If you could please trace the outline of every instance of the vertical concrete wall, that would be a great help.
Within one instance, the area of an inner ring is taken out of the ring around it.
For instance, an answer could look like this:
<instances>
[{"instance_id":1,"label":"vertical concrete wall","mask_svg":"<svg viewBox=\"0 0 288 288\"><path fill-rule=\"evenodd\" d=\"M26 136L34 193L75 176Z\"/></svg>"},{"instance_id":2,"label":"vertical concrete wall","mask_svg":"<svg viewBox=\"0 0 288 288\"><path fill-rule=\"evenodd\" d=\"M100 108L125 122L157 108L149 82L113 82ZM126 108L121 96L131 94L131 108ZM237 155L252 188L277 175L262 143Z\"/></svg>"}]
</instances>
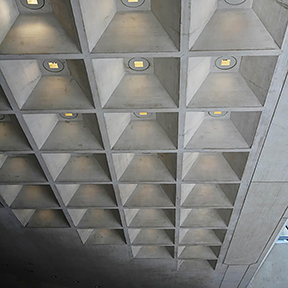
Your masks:
<instances>
[{"instance_id":1,"label":"vertical concrete wall","mask_svg":"<svg viewBox=\"0 0 288 288\"><path fill-rule=\"evenodd\" d=\"M116 8L114 0L92 0L94 1L88 0L81 0L80 3L84 19L85 28L87 35L90 51L92 51L98 41L110 22L114 16L116 12Z\"/></svg>"},{"instance_id":2,"label":"vertical concrete wall","mask_svg":"<svg viewBox=\"0 0 288 288\"><path fill-rule=\"evenodd\" d=\"M124 66L122 57L118 59L101 59L93 60L94 73L98 86L98 91L102 106L106 104L109 99L114 91L117 87L124 76L125 72Z\"/></svg>"},{"instance_id":3,"label":"vertical concrete wall","mask_svg":"<svg viewBox=\"0 0 288 288\"><path fill-rule=\"evenodd\" d=\"M265 27L272 36L279 47L283 46L282 45L286 29L288 22L288 10L278 4L276 0L275 1L267 0L253 0L253 9Z\"/></svg>"},{"instance_id":4,"label":"vertical concrete wall","mask_svg":"<svg viewBox=\"0 0 288 288\"><path fill-rule=\"evenodd\" d=\"M87 73L84 61L82 60L67 60L67 64L71 75L81 88L85 94L88 99L89 99L91 103L93 103L93 99L91 91Z\"/></svg>"},{"instance_id":5,"label":"vertical concrete wall","mask_svg":"<svg viewBox=\"0 0 288 288\"><path fill-rule=\"evenodd\" d=\"M190 30L189 47L192 47L196 41L213 15L217 8L218 0L208 0L204 1L192 0L191 5L191 15Z\"/></svg>"},{"instance_id":6,"label":"vertical concrete wall","mask_svg":"<svg viewBox=\"0 0 288 288\"><path fill-rule=\"evenodd\" d=\"M151 9L154 14L174 43L177 48L180 49L180 34L181 12L181 1L169 0L152 0L151 3Z\"/></svg>"},{"instance_id":7,"label":"vertical concrete wall","mask_svg":"<svg viewBox=\"0 0 288 288\"><path fill-rule=\"evenodd\" d=\"M0 33L0 43L1 43L12 26L19 14L16 4L14 0L0 0L0 28L1 26Z\"/></svg>"},{"instance_id":8,"label":"vertical concrete wall","mask_svg":"<svg viewBox=\"0 0 288 288\"><path fill-rule=\"evenodd\" d=\"M277 61L277 57L275 56L265 57L267 56L252 56L250 57L242 57L239 71L252 91L253 91L262 105L264 105L267 95L271 82L274 71Z\"/></svg>"},{"instance_id":9,"label":"vertical concrete wall","mask_svg":"<svg viewBox=\"0 0 288 288\"><path fill-rule=\"evenodd\" d=\"M61 25L62 27L71 38L78 48L80 51L81 49L78 34L74 19L74 18L71 5L69 0L50 0L54 14Z\"/></svg>"},{"instance_id":10,"label":"vertical concrete wall","mask_svg":"<svg viewBox=\"0 0 288 288\"><path fill-rule=\"evenodd\" d=\"M20 60L16 61L2 61L0 65L5 78L9 85L11 89L20 108L22 107L28 98L42 76L40 71L38 65L37 61L33 60Z\"/></svg>"},{"instance_id":11,"label":"vertical concrete wall","mask_svg":"<svg viewBox=\"0 0 288 288\"><path fill-rule=\"evenodd\" d=\"M195 58L190 58L188 64L188 71L187 96L187 100L186 104L188 105L192 99L195 94L201 86L207 77L210 72L211 62L211 57L193 57Z\"/></svg>"},{"instance_id":12,"label":"vertical concrete wall","mask_svg":"<svg viewBox=\"0 0 288 288\"><path fill-rule=\"evenodd\" d=\"M154 61L154 72L163 86L169 94L175 103L178 105L179 101L179 97L180 69L180 59L178 58L155 58Z\"/></svg>"}]
</instances>

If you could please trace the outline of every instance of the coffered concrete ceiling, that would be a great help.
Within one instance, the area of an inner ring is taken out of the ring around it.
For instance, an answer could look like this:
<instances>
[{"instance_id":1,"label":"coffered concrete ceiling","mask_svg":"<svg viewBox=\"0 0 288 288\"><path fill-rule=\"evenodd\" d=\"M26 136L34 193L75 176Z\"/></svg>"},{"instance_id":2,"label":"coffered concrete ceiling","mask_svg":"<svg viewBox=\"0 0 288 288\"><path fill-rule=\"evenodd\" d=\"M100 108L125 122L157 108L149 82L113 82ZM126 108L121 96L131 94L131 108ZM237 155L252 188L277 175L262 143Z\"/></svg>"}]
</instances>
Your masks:
<instances>
[{"instance_id":1,"label":"coffered concrete ceiling","mask_svg":"<svg viewBox=\"0 0 288 288\"><path fill-rule=\"evenodd\" d=\"M288 85L286 81L288 62L288 2L284 0L148 0L144 1L112 0L0 0L0 242L2 271L26 278L68 287L87 287L243 288L247 286L273 243L286 220L287 194Z\"/></svg>"}]
</instances>

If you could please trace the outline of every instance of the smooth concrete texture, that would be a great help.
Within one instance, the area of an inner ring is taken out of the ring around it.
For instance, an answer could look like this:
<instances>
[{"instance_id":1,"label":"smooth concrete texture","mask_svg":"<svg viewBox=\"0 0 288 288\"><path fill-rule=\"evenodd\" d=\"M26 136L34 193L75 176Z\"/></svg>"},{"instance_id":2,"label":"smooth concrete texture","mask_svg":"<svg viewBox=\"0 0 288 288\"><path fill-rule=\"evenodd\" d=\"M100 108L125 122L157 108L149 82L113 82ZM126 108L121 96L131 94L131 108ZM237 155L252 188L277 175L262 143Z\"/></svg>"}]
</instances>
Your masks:
<instances>
[{"instance_id":1,"label":"smooth concrete texture","mask_svg":"<svg viewBox=\"0 0 288 288\"><path fill-rule=\"evenodd\" d=\"M129 229L128 231L130 239L132 244L137 245L173 245L174 241L174 230L170 229Z\"/></svg>"},{"instance_id":2,"label":"smooth concrete texture","mask_svg":"<svg viewBox=\"0 0 288 288\"><path fill-rule=\"evenodd\" d=\"M168 228L173 228L175 224L174 222L175 220L175 210L173 209L138 209L126 209L124 210L125 214L127 223L129 228L145 228L149 227L154 228L161 228L159 227Z\"/></svg>"},{"instance_id":3,"label":"smooth concrete texture","mask_svg":"<svg viewBox=\"0 0 288 288\"><path fill-rule=\"evenodd\" d=\"M106 228L104 227L111 228L121 228L121 224L118 212L117 210L99 209L68 209L70 215L74 223L77 228Z\"/></svg>"},{"instance_id":4,"label":"smooth concrete texture","mask_svg":"<svg viewBox=\"0 0 288 288\"><path fill-rule=\"evenodd\" d=\"M237 65L229 70L223 70L219 69L214 65L218 57L197 57L189 58L188 67L187 105L191 108L197 107L202 108L213 108L217 107L221 108L240 107L244 108L255 107L259 107L265 104L266 99L278 57L252 56L236 57L237 61Z\"/></svg>"},{"instance_id":5,"label":"smooth concrete texture","mask_svg":"<svg viewBox=\"0 0 288 288\"><path fill-rule=\"evenodd\" d=\"M171 207L175 206L176 194L176 185L149 185L141 184L137 185L129 184L125 185L124 183L119 185L120 192L120 196L124 207Z\"/></svg>"},{"instance_id":6,"label":"smooth concrete texture","mask_svg":"<svg viewBox=\"0 0 288 288\"><path fill-rule=\"evenodd\" d=\"M134 114L126 113L115 113L107 114L105 116L108 134L112 149L117 150L175 150L177 145L178 125L177 113L159 113L153 114L148 118L138 118Z\"/></svg>"},{"instance_id":7,"label":"smooth concrete texture","mask_svg":"<svg viewBox=\"0 0 288 288\"><path fill-rule=\"evenodd\" d=\"M71 53L78 53L80 48L79 44L78 35L74 21L70 4L70 2L65 0L57 1L52 0L51 4L50 1L46 1L44 9L46 9L47 13L31 13L31 11L20 4L21 9L16 8L16 4L19 1L10 0L12 1L1 1L2 8L1 10L6 15L3 19L4 30L1 34L0 40L0 54L13 54L17 53L22 54L31 54L31 52L35 54L44 53L64 53L68 51ZM52 5L54 14L47 10L49 10L50 5ZM46 37L48 33L50 37ZM6 18L8 14L10 17Z\"/></svg>"},{"instance_id":8,"label":"smooth concrete texture","mask_svg":"<svg viewBox=\"0 0 288 288\"><path fill-rule=\"evenodd\" d=\"M55 208L59 207L58 201L56 199L53 192L50 187L51 186L45 185L41 186L37 185L24 185L26 186L18 185L0 185L0 194L7 204L9 206L13 209L32 209L39 208L43 209L48 208Z\"/></svg>"},{"instance_id":9,"label":"smooth concrete texture","mask_svg":"<svg viewBox=\"0 0 288 288\"><path fill-rule=\"evenodd\" d=\"M216 119L210 116L209 114L204 116L203 112L188 112L186 120L186 132L187 134L185 143L187 143L186 149L201 148L205 149L220 148L224 149L235 148L243 149L252 147L254 138L260 117L260 113L254 112L233 112L229 115ZM196 122L194 119L202 119Z\"/></svg>"},{"instance_id":10,"label":"smooth concrete texture","mask_svg":"<svg viewBox=\"0 0 288 288\"><path fill-rule=\"evenodd\" d=\"M225 229L228 225L230 220L232 209L206 209L181 209L180 216L180 223L181 227L186 228L195 228L216 229Z\"/></svg>"},{"instance_id":11,"label":"smooth concrete texture","mask_svg":"<svg viewBox=\"0 0 288 288\"><path fill-rule=\"evenodd\" d=\"M288 86L287 82L284 88L283 93L276 111L276 115L273 120L272 125L266 140L263 151L260 158L259 163L254 176L254 181L266 182L273 181L281 182L283 181L287 181L288 177L287 164L287 136L287 121L285 121L287 112L288 98L287 100Z\"/></svg>"},{"instance_id":12,"label":"smooth concrete texture","mask_svg":"<svg viewBox=\"0 0 288 288\"><path fill-rule=\"evenodd\" d=\"M251 1L236 6L230 5L223 1L210 1L204 6L192 0L191 11L191 18L194 20L190 22L190 46L193 52L201 50L207 51L236 50L278 49L274 39L266 29L262 23L261 18L261 13L259 13L260 19L257 16L253 9L256 4L249 7L251 5ZM270 5L270 13L275 13L274 16L279 14L279 8L274 5ZM278 36L274 29L272 29L274 37ZM279 32L278 33L283 37L284 35ZM202 12L197 14L196 11L200 11ZM271 31L271 22L269 26ZM280 23L279 27L283 27Z\"/></svg>"},{"instance_id":13,"label":"smooth concrete texture","mask_svg":"<svg viewBox=\"0 0 288 288\"><path fill-rule=\"evenodd\" d=\"M235 184L191 184L184 184L181 188L181 207L211 207L228 208L233 207L238 191L239 185Z\"/></svg>"},{"instance_id":14,"label":"smooth concrete texture","mask_svg":"<svg viewBox=\"0 0 288 288\"><path fill-rule=\"evenodd\" d=\"M149 7L150 0L146 2L143 7L129 8L125 7L122 2L114 0L110 0L103 3L100 1L80 1L81 7L84 15L84 23L87 31L87 35L90 51L106 53L109 52L134 52L139 51L143 52L170 51L176 51L180 44L180 20L181 14L180 3L172 1L168 4L171 9L166 9L168 3L162 0L151 0L151 7ZM96 15L94 11L99 11Z\"/></svg>"},{"instance_id":15,"label":"smooth concrete texture","mask_svg":"<svg viewBox=\"0 0 288 288\"><path fill-rule=\"evenodd\" d=\"M180 67L179 58L148 58L150 67L144 71L134 71L127 65L130 59L122 58L114 59L93 59L93 65L95 77L98 87L98 91L102 106L107 109L140 108L176 108L179 102L179 95Z\"/></svg>"},{"instance_id":16,"label":"smooth concrete texture","mask_svg":"<svg viewBox=\"0 0 288 288\"><path fill-rule=\"evenodd\" d=\"M15 99L21 109L30 110L79 109L93 108L93 102L90 88L87 84L88 79L85 71L83 71L83 60L70 60L66 62L62 60L65 68L61 74L56 76L56 74L52 72L47 72L42 66L43 60L38 62L34 60L24 60L22 61L2 61L1 65L2 71L8 83L11 83L11 89L15 96ZM15 76L18 82L13 85Z\"/></svg>"},{"instance_id":17,"label":"smooth concrete texture","mask_svg":"<svg viewBox=\"0 0 288 288\"><path fill-rule=\"evenodd\" d=\"M25 135L22 130L15 116L13 115L5 115L5 118L2 120L0 120L0 150L3 151L3 150L8 151L16 151L18 150L23 151L27 151L31 150L31 148L27 140Z\"/></svg>"},{"instance_id":18,"label":"smooth concrete texture","mask_svg":"<svg viewBox=\"0 0 288 288\"><path fill-rule=\"evenodd\" d=\"M90 232L90 234L85 242L86 245L126 245L125 240L123 232L123 230L119 229L118 230L108 229L95 229ZM88 231L90 230L78 229L79 236L83 235L84 231Z\"/></svg>"},{"instance_id":19,"label":"smooth concrete texture","mask_svg":"<svg viewBox=\"0 0 288 288\"><path fill-rule=\"evenodd\" d=\"M25 115L24 118L30 130L34 137L38 147L45 151L54 151L63 144L67 144L60 149L64 151L87 150L103 150L101 137L97 120L94 114L82 114L77 116L76 119L68 120L63 118L57 114L34 114L32 115Z\"/></svg>"},{"instance_id":20,"label":"smooth concrete texture","mask_svg":"<svg viewBox=\"0 0 288 288\"><path fill-rule=\"evenodd\" d=\"M84 185L58 184L57 188L63 201L67 207L72 207L70 208L79 207L116 207L117 205L115 197L115 193L113 187L110 185L88 185L82 184Z\"/></svg>"},{"instance_id":21,"label":"smooth concrete texture","mask_svg":"<svg viewBox=\"0 0 288 288\"><path fill-rule=\"evenodd\" d=\"M270 252L265 261L257 272L250 284L246 287L251 288L267 288L272 287L278 288L285 287L288 279L287 278L286 267L287 269L287 258L282 256L286 255L288 248L288 246L284 244L275 244L275 245Z\"/></svg>"},{"instance_id":22,"label":"smooth concrete texture","mask_svg":"<svg viewBox=\"0 0 288 288\"><path fill-rule=\"evenodd\" d=\"M31 155L27 156L26 155L18 156L8 156L2 165L0 165L0 183L7 183L11 182L20 183L22 182L27 183L35 183L39 182L42 183L47 181L42 170L35 156Z\"/></svg>"},{"instance_id":23,"label":"smooth concrete texture","mask_svg":"<svg viewBox=\"0 0 288 288\"><path fill-rule=\"evenodd\" d=\"M11 110L11 108L7 99L3 90L1 86L0 87L0 111L7 111Z\"/></svg>"},{"instance_id":24,"label":"smooth concrete texture","mask_svg":"<svg viewBox=\"0 0 288 288\"><path fill-rule=\"evenodd\" d=\"M219 229L215 230L210 229L180 229L180 244L183 245L202 245L217 246L222 244L223 243L226 231L224 230Z\"/></svg>"},{"instance_id":25,"label":"smooth concrete texture","mask_svg":"<svg viewBox=\"0 0 288 288\"><path fill-rule=\"evenodd\" d=\"M129 8L120 1L48 0L40 11L27 9L17 0L0 0L0 50L8 52L0 55L0 113L6 115L0 124L0 239L1 254L0 266L4 274L13 273L22 278L37 282L48 282L50 286L83 287L220 288L246 288L287 219L284 188L277 190L283 183L273 183L285 180L285 151L278 139L285 143L285 113L277 114L284 100L278 102L287 71L287 10L281 2L249 0L240 5L228 5L225 0L196 1L192 0L147 0L139 8ZM229 70L219 70L214 63L219 56L236 58L238 64ZM150 66L144 71L135 71L129 67L130 59L141 57L146 58ZM64 62L64 69L57 73L47 72L43 66L43 60ZM275 155L275 162L262 162L272 134L274 139L269 160ZM269 188L262 188L270 166L278 174L268 179ZM208 111L229 111L223 118L210 118ZM68 121L60 117L59 113L78 113L77 117ZM152 113L150 118L137 118L135 114L141 112ZM274 111L279 120L270 126ZM16 40L12 33L24 31ZM285 88L282 94L283 100L287 94Z\"/></svg>"}]
</instances>

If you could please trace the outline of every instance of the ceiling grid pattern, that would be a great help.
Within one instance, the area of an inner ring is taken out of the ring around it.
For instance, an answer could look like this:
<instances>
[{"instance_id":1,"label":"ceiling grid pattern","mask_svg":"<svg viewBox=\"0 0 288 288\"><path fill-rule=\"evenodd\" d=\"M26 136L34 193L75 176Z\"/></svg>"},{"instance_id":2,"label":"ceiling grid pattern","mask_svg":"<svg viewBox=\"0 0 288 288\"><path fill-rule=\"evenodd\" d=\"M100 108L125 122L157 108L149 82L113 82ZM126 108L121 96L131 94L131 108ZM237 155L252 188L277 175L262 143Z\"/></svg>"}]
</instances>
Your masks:
<instances>
[{"instance_id":1,"label":"ceiling grid pattern","mask_svg":"<svg viewBox=\"0 0 288 288\"><path fill-rule=\"evenodd\" d=\"M248 0L238 5L232 5L223 0L200 1L196 0L147 0L138 7L126 7L136 2L113 0L45 0L41 9L35 11L25 7L17 0L0 0L0 74L0 199L4 209L11 209L24 228L40 228L75 229L83 245L128 245L131 259L167 259L175 262L176 269L220 269L225 258L280 92L285 75L284 71L288 52L283 48L287 41L287 10L273 1ZM268 10L284 21L267 19ZM148 61L147 69L140 71L144 61ZM47 60L46 69L42 64Z\"/></svg>"}]
</instances>

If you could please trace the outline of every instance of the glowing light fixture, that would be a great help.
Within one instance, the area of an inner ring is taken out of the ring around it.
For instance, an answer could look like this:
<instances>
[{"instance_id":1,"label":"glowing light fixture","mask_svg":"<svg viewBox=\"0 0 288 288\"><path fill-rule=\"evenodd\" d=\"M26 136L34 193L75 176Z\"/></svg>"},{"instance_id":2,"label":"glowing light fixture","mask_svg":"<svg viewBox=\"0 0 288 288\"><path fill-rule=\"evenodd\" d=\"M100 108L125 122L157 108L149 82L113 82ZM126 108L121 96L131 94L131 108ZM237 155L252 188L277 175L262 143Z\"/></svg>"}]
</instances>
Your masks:
<instances>
[{"instance_id":1,"label":"glowing light fixture","mask_svg":"<svg viewBox=\"0 0 288 288\"><path fill-rule=\"evenodd\" d=\"M135 8L139 7L144 4L145 0L121 0L122 3L126 6L130 8Z\"/></svg>"},{"instance_id":2,"label":"glowing light fixture","mask_svg":"<svg viewBox=\"0 0 288 288\"><path fill-rule=\"evenodd\" d=\"M210 111L209 114L212 118L213 117L218 118L216 117L220 118L218 117L222 117L226 115L227 115L228 111Z\"/></svg>"},{"instance_id":3,"label":"glowing light fixture","mask_svg":"<svg viewBox=\"0 0 288 288\"><path fill-rule=\"evenodd\" d=\"M219 69L223 70L227 70L231 69L236 66L237 62L236 58L231 56L232 57L228 57L222 56L223 57L219 57L215 62L215 66Z\"/></svg>"},{"instance_id":4,"label":"glowing light fixture","mask_svg":"<svg viewBox=\"0 0 288 288\"><path fill-rule=\"evenodd\" d=\"M64 68L64 63L62 61L53 59L52 61L52 59L48 59L43 62L43 66L47 71L56 73L61 72Z\"/></svg>"},{"instance_id":5,"label":"glowing light fixture","mask_svg":"<svg viewBox=\"0 0 288 288\"><path fill-rule=\"evenodd\" d=\"M23 6L24 6L29 9L36 10L41 9L45 4L45 0L20 0Z\"/></svg>"},{"instance_id":6,"label":"glowing light fixture","mask_svg":"<svg viewBox=\"0 0 288 288\"><path fill-rule=\"evenodd\" d=\"M131 69L135 71L144 71L149 68L150 64L148 60L144 58L132 58L129 62L128 64Z\"/></svg>"},{"instance_id":7,"label":"glowing light fixture","mask_svg":"<svg viewBox=\"0 0 288 288\"><path fill-rule=\"evenodd\" d=\"M225 0L225 2L231 5L239 5L247 1L245 0Z\"/></svg>"},{"instance_id":8,"label":"glowing light fixture","mask_svg":"<svg viewBox=\"0 0 288 288\"><path fill-rule=\"evenodd\" d=\"M61 113L59 114L62 118L67 119L74 119L78 117L78 113L72 113L68 112L66 113Z\"/></svg>"},{"instance_id":9,"label":"glowing light fixture","mask_svg":"<svg viewBox=\"0 0 288 288\"><path fill-rule=\"evenodd\" d=\"M143 112L145 111L141 112L135 112L134 115L138 118L148 118L153 114L149 112Z\"/></svg>"}]
</instances>

